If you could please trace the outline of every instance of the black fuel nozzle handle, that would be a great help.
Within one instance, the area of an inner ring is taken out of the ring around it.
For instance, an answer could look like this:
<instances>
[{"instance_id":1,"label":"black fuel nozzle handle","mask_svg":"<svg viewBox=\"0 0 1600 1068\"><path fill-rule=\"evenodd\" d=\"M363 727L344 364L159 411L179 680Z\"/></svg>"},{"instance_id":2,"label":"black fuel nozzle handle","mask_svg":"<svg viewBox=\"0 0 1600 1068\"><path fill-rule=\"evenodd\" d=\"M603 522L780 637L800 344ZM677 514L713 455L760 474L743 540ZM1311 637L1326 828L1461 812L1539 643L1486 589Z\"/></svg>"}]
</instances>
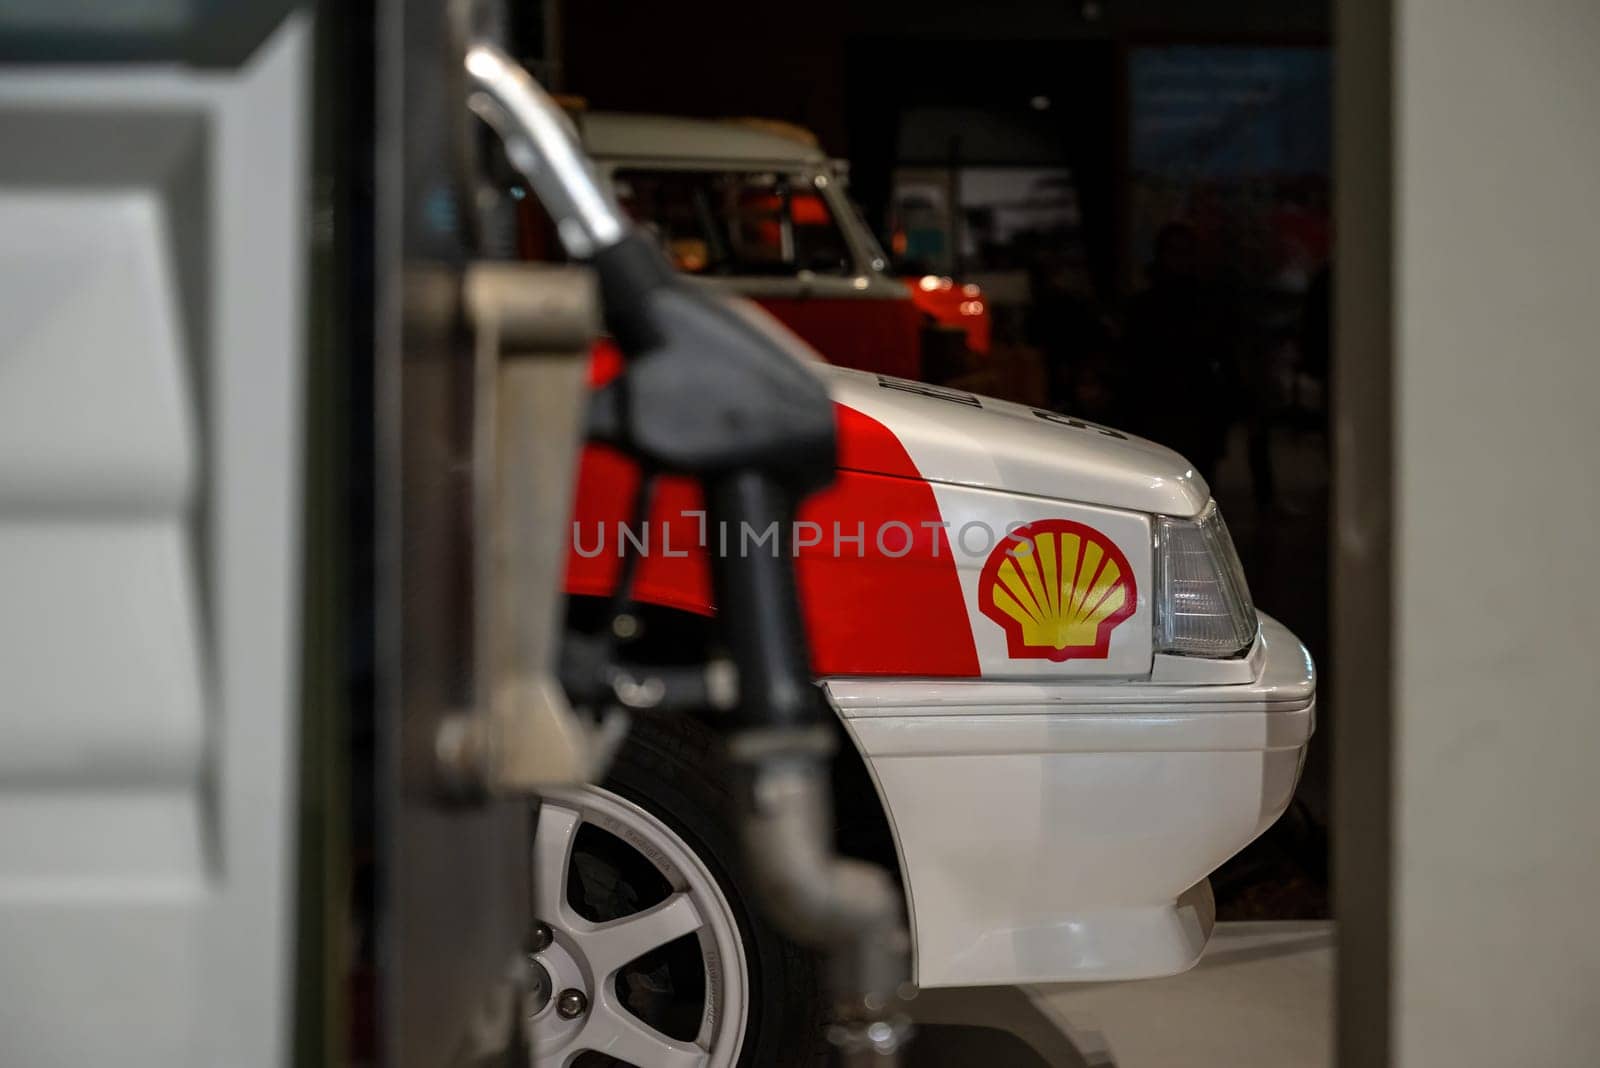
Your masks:
<instances>
[{"instance_id":1,"label":"black fuel nozzle handle","mask_svg":"<svg viewBox=\"0 0 1600 1068\"><path fill-rule=\"evenodd\" d=\"M705 489L708 545L719 628L739 677L740 700L728 726L740 728L815 726L825 720L812 678L795 573L792 530L799 501L833 478L836 450L832 397L779 328L681 280L648 237L637 231L595 257L607 323L628 360L624 376L600 401L612 409L617 442L659 468L697 476Z\"/></svg>"},{"instance_id":2,"label":"black fuel nozzle handle","mask_svg":"<svg viewBox=\"0 0 1600 1068\"><path fill-rule=\"evenodd\" d=\"M592 262L600 280L605 321L629 363L627 409L618 414L631 447L658 466L699 477L737 468L763 469L796 491L806 491L831 479L834 446L831 402L821 382L801 365L803 345L772 322L743 312L708 291L690 286L669 264L658 246L630 221L581 148L568 116L519 64L490 43L471 45L465 60L471 108L498 131L510 163L524 175L548 211L569 254Z\"/></svg>"},{"instance_id":3,"label":"black fuel nozzle handle","mask_svg":"<svg viewBox=\"0 0 1600 1068\"><path fill-rule=\"evenodd\" d=\"M708 480L743 471L761 471L787 490L791 502L832 480L836 455L834 406L823 380L805 364L821 359L760 310L690 283L674 271L650 236L633 229L619 242L594 256L606 324L628 362L623 379L612 388L616 432L626 447L659 468Z\"/></svg>"},{"instance_id":4,"label":"black fuel nozzle handle","mask_svg":"<svg viewBox=\"0 0 1600 1068\"><path fill-rule=\"evenodd\" d=\"M587 160L564 113L519 64L490 44L476 44L468 52L469 104L501 134L509 161L524 174L550 213L570 254L591 260L599 277L604 317L627 362L623 377L605 390L595 411L608 413L599 436L612 438L656 469L695 476L706 488L711 529L731 535L731 546L718 536L710 547L718 609L751 719L778 724L818 719L789 545L794 511L801 497L831 480L836 456L832 401L819 378L805 367L798 342L771 321L683 281L653 241L629 221ZM775 523L777 550L744 552L746 530L763 533Z\"/></svg>"},{"instance_id":5,"label":"black fuel nozzle handle","mask_svg":"<svg viewBox=\"0 0 1600 1068\"><path fill-rule=\"evenodd\" d=\"M795 511L805 495L832 480L837 456L832 398L780 327L682 281L647 236L636 231L595 257L606 321L628 360L624 376L601 401L612 406L619 443L659 468L696 476L705 489L708 544L719 628L739 677L739 706L728 726L740 728L792 728L820 724L825 718L812 678L795 573L793 534Z\"/></svg>"},{"instance_id":6,"label":"black fuel nozzle handle","mask_svg":"<svg viewBox=\"0 0 1600 1068\"><path fill-rule=\"evenodd\" d=\"M712 582L725 645L739 675L739 702L729 725L735 729L788 729L813 727L824 722L823 706L814 687L797 588L792 547L793 492L764 472L745 470L718 476L706 484L707 512L717 539L726 531L727 545L712 553Z\"/></svg>"}]
</instances>

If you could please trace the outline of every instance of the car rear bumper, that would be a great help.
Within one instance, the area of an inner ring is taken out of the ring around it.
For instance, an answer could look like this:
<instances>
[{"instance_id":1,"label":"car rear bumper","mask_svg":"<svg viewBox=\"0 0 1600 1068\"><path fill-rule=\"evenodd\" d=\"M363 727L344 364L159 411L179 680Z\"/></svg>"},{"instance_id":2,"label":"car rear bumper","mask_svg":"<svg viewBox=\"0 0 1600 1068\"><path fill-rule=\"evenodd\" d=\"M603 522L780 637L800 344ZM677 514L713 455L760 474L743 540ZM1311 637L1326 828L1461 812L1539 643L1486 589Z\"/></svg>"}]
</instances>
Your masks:
<instances>
[{"instance_id":1,"label":"car rear bumper","mask_svg":"<svg viewBox=\"0 0 1600 1068\"><path fill-rule=\"evenodd\" d=\"M1288 807L1315 720L1315 674L1303 647L1288 629L1266 616L1244 680L1220 685L1086 681L830 679L824 687L869 766L893 827L911 907L919 985L930 986L1143 978L1179 972L1195 963L1214 922L1207 875L1270 825Z\"/></svg>"}]
</instances>

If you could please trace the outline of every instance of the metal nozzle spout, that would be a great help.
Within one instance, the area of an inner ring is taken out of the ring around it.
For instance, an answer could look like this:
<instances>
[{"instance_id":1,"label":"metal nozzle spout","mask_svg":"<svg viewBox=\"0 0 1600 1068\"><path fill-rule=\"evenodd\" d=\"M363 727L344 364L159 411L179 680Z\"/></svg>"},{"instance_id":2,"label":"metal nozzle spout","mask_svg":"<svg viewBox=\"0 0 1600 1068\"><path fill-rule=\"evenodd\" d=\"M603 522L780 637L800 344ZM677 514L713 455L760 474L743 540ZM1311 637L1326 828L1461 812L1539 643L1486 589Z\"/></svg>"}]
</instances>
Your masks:
<instances>
[{"instance_id":1,"label":"metal nozzle spout","mask_svg":"<svg viewBox=\"0 0 1600 1068\"><path fill-rule=\"evenodd\" d=\"M898 1009L902 990L908 981L909 945L901 893L884 869L869 863L839 856L833 851L830 791L825 755L797 746L787 751L763 744L764 753L747 764L749 798L739 826L752 876L769 914L790 939L829 951L836 1018L828 1036L849 1064L891 1065L910 1032L909 1020ZM735 760L750 740L747 734L734 740Z\"/></svg>"}]
</instances>

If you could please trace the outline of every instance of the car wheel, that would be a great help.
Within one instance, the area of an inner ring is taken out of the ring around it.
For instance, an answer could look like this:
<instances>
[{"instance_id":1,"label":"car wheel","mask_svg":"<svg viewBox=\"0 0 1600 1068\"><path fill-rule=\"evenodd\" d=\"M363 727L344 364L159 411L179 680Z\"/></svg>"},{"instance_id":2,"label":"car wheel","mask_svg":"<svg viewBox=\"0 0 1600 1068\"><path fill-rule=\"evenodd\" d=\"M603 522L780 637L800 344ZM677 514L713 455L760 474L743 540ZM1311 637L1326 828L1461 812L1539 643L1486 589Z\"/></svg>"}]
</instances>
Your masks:
<instances>
[{"instance_id":1,"label":"car wheel","mask_svg":"<svg viewBox=\"0 0 1600 1068\"><path fill-rule=\"evenodd\" d=\"M691 719L638 722L604 786L549 791L540 801L534 838L536 932L535 991L528 1006L536 1067L734 1068L751 1065L809 1066L821 1062L823 1021L814 958L781 940L762 920L739 879L728 782L709 732Z\"/></svg>"}]
</instances>

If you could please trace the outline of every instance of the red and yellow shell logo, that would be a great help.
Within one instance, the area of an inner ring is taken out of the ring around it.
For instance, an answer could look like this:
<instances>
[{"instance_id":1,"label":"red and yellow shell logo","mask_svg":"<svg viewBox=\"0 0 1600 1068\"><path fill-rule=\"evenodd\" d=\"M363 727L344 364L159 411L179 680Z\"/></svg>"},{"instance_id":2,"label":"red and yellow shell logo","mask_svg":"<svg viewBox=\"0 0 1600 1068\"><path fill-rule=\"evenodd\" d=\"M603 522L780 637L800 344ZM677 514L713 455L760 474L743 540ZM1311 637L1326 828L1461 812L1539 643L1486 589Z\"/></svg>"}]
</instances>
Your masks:
<instances>
[{"instance_id":1,"label":"red and yellow shell logo","mask_svg":"<svg viewBox=\"0 0 1600 1068\"><path fill-rule=\"evenodd\" d=\"M1125 556L1109 537L1089 526L1071 520L1049 519L1032 522L1005 536L991 554L979 578L980 610L1005 630L1011 659L1040 658L1059 662L1075 658L1104 659L1108 654L1112 630L1136 610L1137 597L1134 574Z\"/></svg>"}]
</instances>

